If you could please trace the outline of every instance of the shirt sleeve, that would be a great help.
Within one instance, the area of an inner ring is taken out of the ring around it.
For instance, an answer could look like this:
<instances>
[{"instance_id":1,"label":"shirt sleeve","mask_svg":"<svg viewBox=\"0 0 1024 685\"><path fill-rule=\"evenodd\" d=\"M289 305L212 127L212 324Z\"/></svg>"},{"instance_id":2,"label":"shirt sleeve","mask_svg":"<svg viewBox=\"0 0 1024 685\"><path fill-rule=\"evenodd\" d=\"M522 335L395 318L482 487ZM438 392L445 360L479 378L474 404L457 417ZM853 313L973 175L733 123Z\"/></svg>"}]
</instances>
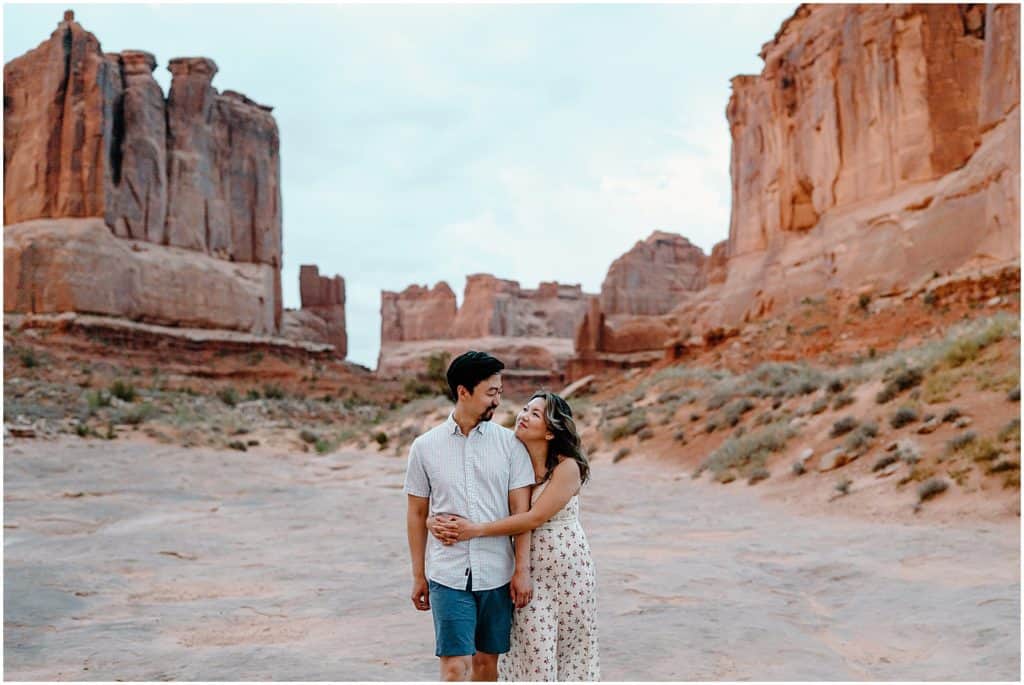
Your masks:
<instances>
[{"instance_id":1,"label":"shirt sleeve","mask_svg":"<svg viewBox=\"0 0 1024 685\"><path fill-rule=\"evenodd\" d=\"M521 487L532 486L535 482L535 476L531 460L528 452L521 442L517 439L513 438L511 441L511 475L509 489L510 491Z\"/></svg>"},{"instance_id":2,"label":"shirt sleeve","mask_svg":"<svg viewBox=\"0 0 1024 685\"><path fill-rule=\"evenodd\" d=\"M421 451L418 447L418 442L414 441L410 450L404 486L404 492L407 494L422 497L429 497L430 493L430 483L422 459Z\"/></svg>"}]
</instances>

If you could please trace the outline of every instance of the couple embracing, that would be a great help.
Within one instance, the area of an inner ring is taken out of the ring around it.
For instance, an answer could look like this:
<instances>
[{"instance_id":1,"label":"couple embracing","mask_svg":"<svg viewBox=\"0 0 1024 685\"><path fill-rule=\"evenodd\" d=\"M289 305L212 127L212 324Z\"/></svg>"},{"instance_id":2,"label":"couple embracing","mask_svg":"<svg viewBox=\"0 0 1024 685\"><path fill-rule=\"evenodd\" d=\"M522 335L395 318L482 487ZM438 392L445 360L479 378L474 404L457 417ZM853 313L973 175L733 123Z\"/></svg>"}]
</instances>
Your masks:
<instances>
[{"instance_id":1,"label":"couple embracing","mask_svg":"<svg viewBox=\"0 0 1024 685\"><path fill-rule=\"evenodd\" d=\"M567 681L599 680L595 573L589 547L579 521L579 490L590 474L569 405L551 392L536 392L516 418L514 432L490 421L501 400L503 363L486 353L470 351L451 361L446 377L456 404L447 421L418 437L411 446L404 490L408 501L407 526L413 578L411 598L417 610L432 612L442 680Z\"/></svg>"}]
</instances>

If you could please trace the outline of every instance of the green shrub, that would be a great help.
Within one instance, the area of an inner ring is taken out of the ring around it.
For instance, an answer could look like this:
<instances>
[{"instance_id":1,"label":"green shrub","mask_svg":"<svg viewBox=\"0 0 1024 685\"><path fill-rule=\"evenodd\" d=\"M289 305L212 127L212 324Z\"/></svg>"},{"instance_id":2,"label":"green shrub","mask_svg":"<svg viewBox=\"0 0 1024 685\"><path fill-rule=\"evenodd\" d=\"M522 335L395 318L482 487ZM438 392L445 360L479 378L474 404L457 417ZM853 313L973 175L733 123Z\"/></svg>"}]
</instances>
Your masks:
<instances>
[{"instance_id":1,"label":"green shrub","mask_svg":"<svg viewBox=\"0 0 1024 685\"><path fill-rule=\"evenodd\" d=\"M950 407L942 414L941 421L944 423L949 423L955 421L962 416L962 412L956 407Z\"/></svg>"},{"instance_id":2,"label":"green shrub","mask_svg":"<svg viewBox=\"0 0 1024 685\"><path fill-rule=\"evenodd\" d=\"M230 407L235 407L238 402L238 395L236 390L232 387L229 387L218 391L217 396L224 404Z\"/></svg>"},{"instance_id":3,"label":"green shrub","mask_svg":"<svg viewBox=\"0 0 1024 685\"><path fill-rule=\"evenodd\" d=\"M263 384L263 397L267 399L283 399L285 395L284 389L279 385L275 383Z\"/></svg>"},{"instance_id":4,"label":"green shrub","mask_svg":"<svg viewBox=\"0 0 1024 685\"><path fill-rule=\"evenodd\" d=\"M91 391L86 394L86 397L90 411L92 412L101 407L109 407L111 404L111 396L101 390Z\"/></svg>"},{"instance_id":5,"label":"green shrub","mask_svg":"<svg viewBox=\"0 0 1024 685\"><path fill-rule=\"evenodd\" d=\"M724 411L724 418L726 423L731 427L736 426L743 415L753 409L754 405L750 399L744 397L736 400L730 404Z\"/></svg>"},{"instance_id":6,"label":"green shrub","mask_svg":"<svg viewBox=\"0 0 1024 685\"><path fill-rule=\"evenodd\" d=\"M997 435L998 440L1002 442L1007 442L1013 440L1019 442L1020 440L1020 432L1021 422L1019 417L1012 419L1001 428Z\"/></svg>"},{"instance_id":7,"label":"green shrub","mask_svg":"<svg viewBox=\"0 0 1024 685\"><path fill-rule=\"evenodd\" d=\"M859 424L856 418L852 416L847 416L840 419L834 423L830 431L830 437L835 438L850 432L856 428Z\"/></svg>"},{"instance_id":8,"label":"green shrub","mask_svg":"<svg viewBox=\"0 0 1024 685\"><path fill-rule=\"evenodd\" d=\"M748 484L752 485L757 483L770 477L770 472L764 467L753 468L748 479Z\"/></svg>"},{"instance_id":9,"label":"green shrub","mask_svg":"<svg viewBox=\"0 0 1024 685\"><path fill-rule=\"evenodd\" d=\"M19 351L19 358L22 364L26 368L36 368L40 362L33 349L26 348Z\"/></svg>"},{"instance_id":10,"label":"green shrub","mask_svg":"<svg viewBox=\"0 0 1024 685\"><path fill-rule=\"evenodd\" d=\"M966 432L951 439L946 444L946 449L947 453L955 453L962 450L977 439L977 434L973 431L966 431Z\"/></svg>"},{"instance_id":11,"label":"green shrub","mask_svg":"<svg viewBox=\"0 0 1024 685\"><path fill-rule=\"evenodd\" d=\"M930 478L920 484L917 490L918 498L919 503L926 501L934 497L948 489L948 482L941 478Z\"/></svg>"},{"instance_id":12,"label":"green shrub","mask_svg":"<svg viewBox=\"0 0 1024 685\"><path fill-rule=\"evenodd\" d=\"M890 417L890 425L897 429L914 422L918 420L919 416L917 410L910 406L903 405Z\"/></svg>"},{"instance_id":13,"label":"green shrub","mask_svg":"<svg viewBox=\"0 0 1024 685\"><path fill-rule=\"evenodd\" d=\"M642 430L648 427L646 412L642 409L636 409L630 413L626 421L613 427L605 436L612 441L616 441L625 437L637 434Z\"/></svg>"},{"instance_id":14,"label":"green shrub","mask_svg":"<svg viewBox=\"0 0 1024 685\"><path fill-rule=\"evenodd\" d=\"M769 454L782 450L794 432L787 424L780 422L750 432L742 436L728 438L704 460L697 470L696 476L708 469L717 474L732 469L741 469L763 467Z\"/></svg>"},{"instance_id":15,"label":"green shrub","mask_svg":"<svg viewBox=\"0 0 1024 685\"><path fill-rule=\"evenodd\" d=\"M388 443L389 439L388 434L382 431L379 431L373 435L374 441L378 444L380 449L383 449Z\"/></svg>"},{"instance_id":16,"label":"green shrub","mask_svg":"<svg viewBox=\"0 0 1024 685\"><path fill-rule=\"evenodd\" d=\"M612 462L616 463L630 454L630 451L628 447L623 447L618 450L612 458Z\"/></svg>"},{"instance_id":17,"label":"green shrub","mask_svg":"<svg viewBox=\"0 0 1024 685\"><path fill-rule=\"evenodd\" d=\"M320 439L319 435L313 431L308 429L302 429L299 434L300 439L304 442L308 444L312 444L316 442Z\"/></svg>"},{"instance_id":18,"label":"green shrub","mask_svg":"<svg viewBox=\"0 0 1024 685\"><path fill-rule=\"evenodd\" d=\"M847 450L854 453L860 453L869 445L873 438L877 436L878 430L878 424L872 421L868 421L860 425L848 435L843 444Z\"/></svg>"},{"instance_id":19,"label":"green shrub","mask_svg":"<svg viewBox=\"0 0 1024 685\"><path fill-rule=\"evenodd\" d=\"M852 481L849 477L844 477L837 482L835 486L835 490L841 494L839 495L848 495Z\"/></svg>"},{"instance_id":20,"label":"green shrub","mask_svg":"<svg viewBox=\"0 0 1024 685\"><path fill-rule=\"evenodd\" d=\"M133 402L136 397L136 391L133 385L118 379L109 388L111 395L125 402Z\"/></svg>"},{"instance_id":21,"label":"green shrub","mask_svg":"<svg viewBox=\"0 0 1024 685\"><path fill-rule=\"evenodd\" d=\"M131 425L139 425L146 421L157 413L156 407L148 402L146 402L136 407L125 411L120 414L119 423Z\"/></svg>"},{"instance_id":22,"label":"green shrub","mask_svg":"<svg viewBox=\"0 0 1024 685\"><path fill-rule=\"evenodd\" d=\"M844 391L834 397L832 406L833 410L838 410L849 405L854 403L855 399L851 393L847 391Z\"/></svg>"},{"instance_id":23,"label":"green shrub","mask_svg":"<svg viewBox=\"0 0 1024 685\"><path fill-rule=\"evenodd\" d=\"M879 471L890 465L899 461L899 456L895 453L891 453L882 456L876 461L872 468L873 473Z\"/></svg>"},{"instance_id":24,"label":"green shrub","mask_svg":"<svg viewBox=\"0 0 1024 685\"><path fill-rule=\"evenodd\" d=\"M654 431L650 428L645 428L637 433L637 436L640 441L645 441L651 439L655 437Z\"/></svg>"},{"instance_id":25,"label":"green shrub","mask_svg":"<svg viewBox=\"0 0 1024 685\"><path fill-rule=\"evenodd\" d=\"M260 394L258 390L254 389L249 389L246 394L246 400L251 401L257 400L260 398Z\"/></svg>"},{"instance_id":26,"label":"green shrub","mask_svg":"<svg viewBox=\"0 0 1024 685\"><path fill-rule=\"evenodd\" d=\"M228 447L235 450L244 452L247 451L247 445L241 441L236 440L228 443Z\"/></svg>"}]
</instances>

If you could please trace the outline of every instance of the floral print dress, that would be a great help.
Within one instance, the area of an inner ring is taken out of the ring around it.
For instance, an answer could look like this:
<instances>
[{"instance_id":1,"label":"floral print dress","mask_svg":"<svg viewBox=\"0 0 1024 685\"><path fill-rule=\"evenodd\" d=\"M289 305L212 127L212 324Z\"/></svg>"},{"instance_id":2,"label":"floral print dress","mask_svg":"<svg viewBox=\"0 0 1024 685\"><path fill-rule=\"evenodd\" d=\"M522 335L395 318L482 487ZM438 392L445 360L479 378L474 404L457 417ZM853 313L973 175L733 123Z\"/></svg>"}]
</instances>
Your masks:
<instances>
[{"instance_id":1,"label":"floral print dress","mask_svg":"<svg viewBox=\"0 0 1024 685\"><path fill-rule=\"evenodd\" d=\"M589 546L579 519L579 497L575 494L561 511L532 532L530 562L534 594L529 604L514 611L510 651L499 658L499 681L596 681L600 679L597 623L596 576ZM533 488L532 501L536 501L547 482Z\"/></svg>"}]
</instances>

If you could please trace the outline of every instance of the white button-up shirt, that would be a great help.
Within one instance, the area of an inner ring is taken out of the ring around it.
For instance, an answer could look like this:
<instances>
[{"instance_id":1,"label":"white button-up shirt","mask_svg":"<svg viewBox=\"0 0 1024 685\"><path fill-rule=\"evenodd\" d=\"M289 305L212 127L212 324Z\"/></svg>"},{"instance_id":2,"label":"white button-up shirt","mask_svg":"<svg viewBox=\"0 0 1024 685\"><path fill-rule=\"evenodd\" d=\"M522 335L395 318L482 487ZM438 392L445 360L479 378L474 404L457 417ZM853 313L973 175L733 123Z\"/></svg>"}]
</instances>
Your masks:
<instances>
[{"instance_id":1,"label":"white button-up shirt","mask_svg":"<svg viewBox=\"0 0 1024 685\"><path fill-rule=\"evenodd\" d=\"M430 499L430 511L434 514L449 513L458 515L475 522L490 522L510 516L508 493L513 489L534 485L535 477L528 452L512 431L488 421L481 422L465 436L451 414L444 423L418 437L411 445L404 488L405 493ZM515 564L514 549L508 537L480 537L446 546L429 533L426 551L426 572L429 579L453 589L465 589L470 572L473 590L495 589L511 581Z\"/></svg>"}]
</instances>

